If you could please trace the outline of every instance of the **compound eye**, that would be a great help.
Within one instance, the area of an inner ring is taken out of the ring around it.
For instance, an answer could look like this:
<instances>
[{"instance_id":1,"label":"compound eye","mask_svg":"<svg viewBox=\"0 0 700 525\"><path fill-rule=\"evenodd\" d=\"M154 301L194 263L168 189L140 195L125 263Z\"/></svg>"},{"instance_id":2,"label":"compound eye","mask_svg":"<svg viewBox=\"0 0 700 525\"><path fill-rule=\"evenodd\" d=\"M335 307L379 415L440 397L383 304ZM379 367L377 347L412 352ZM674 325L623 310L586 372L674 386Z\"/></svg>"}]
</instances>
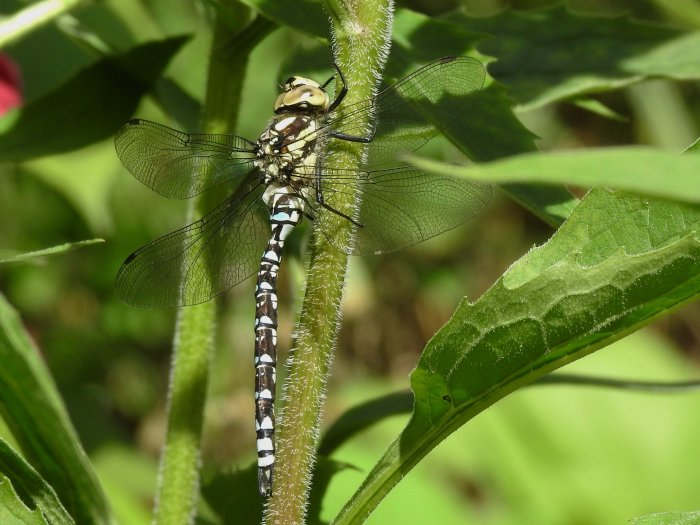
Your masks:
<instances>
[{"instance_id":1,"label":"compound eye","mask_svg":"<svg viewBox=\"0 0 700 525\"><path fill-rule=\"evenodd\" d=\"M308 106L318 108L326 108L328 101L328 96L322 89L311 87L306 87L304 88L298 88L299 94L298 98L300 103L304 103Z\"/></svg>"},{"instance_id":2,"label":"compound eye","mask_svg":"<svg viewBox=\"0 0 700 525\"><path fill-rule=\"evenodd\" d=\"M310 110L315 112L327 109L329 105L329 99L327 94L324 89L309 83L310 81L301 77L293 77L290 79L292 84L291 88L280 94L277 98L274 105L274 109L276 113L298 110ZM289 86L286 84L285 89Z\"/></svg>"},{"instance_id":3,"label":"compound eye","mask_svg":"<svg viewBox=\"0 0 700 525\"><path fill-rule=\"evenodd\" d=\"M285 96L288 92L289 91L285 91L285 92L278 95L275 101L273 107L273 109L276 113L285 103Z\"/></svg>"}]
</instances>

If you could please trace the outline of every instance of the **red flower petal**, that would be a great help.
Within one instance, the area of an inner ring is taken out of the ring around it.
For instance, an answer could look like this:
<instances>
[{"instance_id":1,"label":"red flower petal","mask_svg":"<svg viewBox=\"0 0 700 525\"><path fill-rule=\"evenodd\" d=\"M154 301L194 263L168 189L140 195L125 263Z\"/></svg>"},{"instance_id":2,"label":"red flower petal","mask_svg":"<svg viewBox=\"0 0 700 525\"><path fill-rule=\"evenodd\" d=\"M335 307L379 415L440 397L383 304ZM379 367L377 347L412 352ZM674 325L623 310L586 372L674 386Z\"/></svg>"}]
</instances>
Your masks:
<instances>
[{"instance_id":1,"label":"red flower petal","mask_svg":"<svg viewBox=\"0 0 700 525\"><path fill-rule=\"evenodd\" d=\"M19 69L15 63L6 55L0 55L0 115L2 115L11 109L20 106L22 102L21 83L21 78Z\"/></svg>"}]
</instances>

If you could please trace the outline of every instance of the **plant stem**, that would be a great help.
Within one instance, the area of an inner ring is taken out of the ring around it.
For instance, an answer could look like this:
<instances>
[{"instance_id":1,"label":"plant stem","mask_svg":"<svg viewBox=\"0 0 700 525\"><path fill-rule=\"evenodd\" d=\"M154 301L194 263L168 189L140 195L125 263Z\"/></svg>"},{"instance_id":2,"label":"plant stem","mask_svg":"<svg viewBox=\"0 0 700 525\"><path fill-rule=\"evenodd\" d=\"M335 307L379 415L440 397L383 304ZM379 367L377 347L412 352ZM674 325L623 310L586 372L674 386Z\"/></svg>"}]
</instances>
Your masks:
<instances>
[{"instance_id":1,"label":"plant stem","mask_svg":"<svg viewBox=\"0 0 700 525\"><path fill-rule=\"evenodd\" d=\"M199 476L202 424L209 378L210 357L213 350L216 311L214 300L207 303L182 309L178 312L171 373L166 442L161 460L158 490L153 522L157 525L186 524L194 521L199 493ZM249 11L234 3L226 13L226 21L240 20L240 28L232 28L219 16L215 24L208 75L207 92L202 118L202 129L214 133L231 133L236 126L242 83L249 53L274 27L270 22L258 18L243 29L249 18ZM202 197L191 202L188 218L193 221L201 217L208 205Z\"/></svg>"},{"instance_id":2,"label":"plant stem","mask_svg":"<svg viewBox=\"0 0 700 525\"><path fill-rule=\"evenodd\" d=\"M215 325L215 303L211 302L184 309L180 309L178 313L171 371L166 442L161 459L153 524L162 525L174 523L192 523L195 514L199 484L200 448L203 414L209 375L209 364Z\"/></svg>"},{"instance_id":3,"label":"plant stem","mask_svg":"<svg viewBox=\"0 0 700 525\"><path fill-rule=\"evenodd\" d=\"M347 255L330 246L323 234L314 230L305 296L296 332L297 336L294 348L290 354L289 377L282 396L285 402L280 424L273 494L265 511L265 521L271 525L298 525L304 523L312 471L315 460L321 411L340 319L340 306L348 259ZM346 4L336 0L325 5L333 23L335 61L342 70L349 88L348 94L339 109L368 98L373 94L388 51L393 3L389 0L376 0ZM334 140L325 163L332 168L359 169L362 153L362 145ZM336 216L333 229L335 242L350 246L352 242L351 224ZM349 198L356 202L352 192L348 191Z\"/></svg>"},{"instance_id":4,"label":"plant stem","mask_svg":"<svg viewBox=\"0 0 700 525\"><path fill-rule=\"evenodd\" d=\"M85 1L86 0L44 0L33 4L4 19L0 23L0 48L3 48L32 31L66 13Z\"/></svg>"}]
</instances>

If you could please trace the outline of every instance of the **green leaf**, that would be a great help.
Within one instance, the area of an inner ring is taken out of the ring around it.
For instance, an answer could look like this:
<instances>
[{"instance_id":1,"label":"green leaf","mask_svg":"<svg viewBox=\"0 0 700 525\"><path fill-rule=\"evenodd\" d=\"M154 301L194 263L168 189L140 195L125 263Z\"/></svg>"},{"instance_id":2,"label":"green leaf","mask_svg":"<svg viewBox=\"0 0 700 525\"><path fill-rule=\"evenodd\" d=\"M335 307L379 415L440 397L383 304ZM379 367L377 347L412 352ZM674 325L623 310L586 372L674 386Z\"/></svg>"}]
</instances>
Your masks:
<instances>
[{"instance_id":1,"label":"green leaf","mask_svg":"<svg viewBox=\"0 0 700 525\"><path fill-rule=\"evenodd\" d=\"M61 504L55 492L39 474L18 454L4 440L0 439L0 470L12 483L15 488L29 499L45 518L50 525L71 525L75 523ZM4 524L8 522L0 520Z\"/></svg>"},{"instance_id":2,"label":"green leaf","mask_svg":"<svg viewBox=\"0 0 700 525\"><path fill-rule=\"evenodd\" d=\"M250 7L278 25L291 28L324 40L329 40L328 17L324 11L320 2L315 0L242 0L242 3Z\"/></svg>"},{"instance_id":3,"label":"green leaf","mask_svg":"<svg viewBox=\"0 0 700 525\"><path fill-rule=\"evenodd\" d=\"M565 184L586 187L603 186L637 192L654 196L690 202L700 202L700 155L679 155L642 147L619 147L526 154L490 163L465 166L456 166L413 157L410 161L417 166L436 173L457 175L476 180L498 183L509 183L532 182L547 184Z\"/></svg>"},{"instance_id":4,"label":"green leaf","mask_svg":"<svg viewBox=\"0 0 700 525\"><path fill-rule=\"evenodd\" d=\"M323 501L332 479L338 473L348 470L359 470L354 466L345 462L341 462L325 457L318 457L314 469L312 483L312 490L310 495L308 509L307 513L308 517L307 521L308 525L327 525L327 521L321 519L321 515L323 508Z\"/></svg>"},{"instance_id":5,"label":"green leaf","mask_svg":"<svg viewBox=\"0 0 700 525\"><path fill-rule=\"evenodd\" d=\"M0 161L19 161L74 150L110 137L127 120L131 117L143 95L149 91L168 63L188 38L176 37L160 41L146 43L123 54L105 58L78 73L72 78L50 93L31 102L23 108L12 126L0 136Z\"/></svg>"},{"instance_id":6,"label":"green leaf","mask_svg":"<svg viewBox=\"0 0 700 525\"><path fill-rule=\"evenodd\" d=\"M67 243L44 249L31 252L27 252L9 256L0 254L0 264L18 263L48 256L57 255L86 246L103 243L104 239L92 239L71 243Z\"/></svg>"},{"instance_id":7,"label":"green leaf","mask_svg":"<svg viewBox=\"0 0 700 525\"><path fill-rule=\"evenodd\" d=\"M157 84L155 90L155 98L166 114L170 116L177 123L178 129L189 130L194 130L198 129L200 116L202 111L202 104L187 92L176 82L169 78L162 78Z\"/></svg>"},{"instance_id":8,"label":"green leaf","mask_svg":"<svg viewBox=\"0 0 700 525\"><path fill-rule=\"evenodd\" d=\"M92 468L72 426L67 413L49 373L31 339L24 329L18 315L0 294L0 399L0 408L3 418L26 458L55 491L61 502L76 522L82 525L106 525L112 522L106 501Z\"/></svg>"},{"instance_id":9,"label":"green leaf","mask_svg":"<svg viewBox=\"0 0 700 525\"><path fill-rule=\"evenodd\" d=\"M355 435L370 426L390 416L401 414L410 413L413 405L413 394L408 391L401 391L378 397L349 409L328 428L319 444L318 451L320 455L329 456L336 449Z\"/></svg>"},{"instance_id":10,"label":"green leaf","mask_svg":"<svg viewBox=\"0 0 700 525\"><path fill-rule=\"evenodd\" d=\"M81 0L64 0L60 2L38 2L32 5L26 7L10 15L5 15L0 25L0 49L4 49L32 32L36 31L44 25L48 24L66 14L79 6Z\"/></svg>"},{"instance_id":11,"label":"green leaf","mask_svg":"<svg viewBox=\"0 0 700 525\"><path fill-rule=\"evenodd\" d=\"M370 512L387 492L422 458L440 442L474 416L511 392L572 361L603 347L700 295L700 208L673 202L658 201L620 192L593 190L581 203L560 230L544 245L531 251L514 265L476 303L462 302L451 319L430 341L410 379L416 400L412 418L400 436L390 447L334 523L348 523Z\"/></svg>"},{"instance_id":12,"label":"green leaf","mask_svg":"<svg viewBox=\"0 0 700 525\"><path fill-rule=\"evenodd\" d=\"M572 212L578 203L577 199L563 187L553 186L543 186L535 184L504 184L499 188L515 201L548 224L555 227L561 224Z\"/></svg>"},{"instance_id":13,"label":"green leaf","mask_svg":"<svg viewBox=\"0 0 700 525\"><path fill-rule=\"evenodd\" d=\"M625 123L630 122L629 118L615 111L598 100L585 97L587 98L578 98L571 101L573 105L602 117L615 121Z\"/></svg>"},{"instance_id":14,"label":"green leaf","mask_svg":"<svg viewBox=\"0 0 700 525\"><path fill-rule=\"evenodd\" d=\"M536 151L533 134L523 126L515 116L512 108L514 101L504 87L497 82L488 84L478 96L467 102L468 122L456 122L448 129L440 128L461 151L476 161L488 161L519 154ZM443 55L472 55L486 62L476 51L486 36L480 27L471 28L442 19L433 18L402 8L396 12L394 27L394 41L387 69L388 74L395 79L421 64ZM505 184L500 189L547 223L558 227L569 215L578 202L564 187L545 187L529 184ZM490 74L492 65L488 66Z\"/></svg>"},{"instance_id":15,"label":"green leaf","mask_svg":"<svg viewBox=\"0 0 700 525\"><path fill-rule=\"evenodd\" d=\"M262 514L263 502L258 493L257 486L257 464L252 464L246 468L212 474L204 477L201 489L201 495L209 508L219 519L222 525L238 523L256 523Z\"/></svg>"},{"instance_id":16,"label":"green leaf","mask_svg":"<svg viewBox=\"0 0 700 525\"><path fill-rule=\"evenodd\" d=\"M43 517L37 509L31 510L24 504L14 490L8 479L0 474L0 522L4 525L47 525L47 521Z\"/></svg>"},{"instance_id":17,"label":"green leaf","mask_svg":"<svg viewBox=\"0 0 700 525\"><path fill-rule=\"evenodd\" d=\"M487 85L478 95L462 100L465 118L450 124L440 123L440 130L466 155L478 162L489 161L514 155L537 151L534 143L535 135L523 126L513 113L513 101L502 85L487 81ZM448 55L471 55L484 61L484 57L474 52L478 43L485 35L478 31L470 31L459 25L404 9L397 12L394 25L394 42L387 70L387 77L395 80L423 64L438 57ZM500 188L512 198L549 224L559 226L572 211L578 201L565 188L557 187L546 188L530 184L507 184Z\"/></svg>"},{"instance_id":18,"label":"green leaf","mask_svg":"<svg viewBox=\"0 0 700 525\"><path fill-rule=\"evenodd\" d=\"M697 50L700 43L700 32L687 32L662 26L632 21L628 16L606 17L578 16L561 7L553 9L527 12L506 10L496 16L485 18L470 18L462 14L452 14L447 19L467 30L491 36L478 47L481 52L498 60L489 66L489 72L495 79L509 86L509 93L525 108L534 108L550 102L582 94L617 89L650 77L661 77L683 80L700 78L700 64L697 60Z\"/></svg>"},{"instance_id":19,"label":"green leaf","mask_svg":"<svg viewBox=\"0 0 700 525\"><path fill-rule=\"evenodd\" d=\"M637 518L635 518L630 521L631 525L696 525L700 524L700 511L694 511L690 512L665 512L652 514Z\"/></svg>"},{"instance_id":20,"label":"green leaf","mask_svg":"<svg viewBox=\"0 0 700 525\"><path fill-rule=\"evenodd\" d=\"M700 138L697 138L691 145L686 148L685 152L695 153L700 152Z\"/></svg>"}]
</instances>

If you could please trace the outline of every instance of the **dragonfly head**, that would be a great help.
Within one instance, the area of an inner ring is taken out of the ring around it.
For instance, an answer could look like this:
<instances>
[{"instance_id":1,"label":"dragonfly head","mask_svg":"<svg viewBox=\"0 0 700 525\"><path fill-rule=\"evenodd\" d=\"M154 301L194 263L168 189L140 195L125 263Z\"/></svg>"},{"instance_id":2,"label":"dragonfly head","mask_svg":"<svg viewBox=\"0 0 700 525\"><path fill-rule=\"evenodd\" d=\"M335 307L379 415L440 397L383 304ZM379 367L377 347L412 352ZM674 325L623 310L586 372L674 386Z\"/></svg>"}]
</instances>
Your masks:
<instances>
[{"instance_id":1,"label":"dragonfly head","mask_svg":"<svg viewBox=\"0 0 700 525\"><path fill-rule=\"evenodd\" d=\"M301 112L321 113L327 110L330 104L330 100L328 95L324 88L318 83L314 81L303 77L293 76L286 81L283 86L284 91L278 96L274 104L274 112L277 114L288 112Z\"/></svg>"}]
</instances>

